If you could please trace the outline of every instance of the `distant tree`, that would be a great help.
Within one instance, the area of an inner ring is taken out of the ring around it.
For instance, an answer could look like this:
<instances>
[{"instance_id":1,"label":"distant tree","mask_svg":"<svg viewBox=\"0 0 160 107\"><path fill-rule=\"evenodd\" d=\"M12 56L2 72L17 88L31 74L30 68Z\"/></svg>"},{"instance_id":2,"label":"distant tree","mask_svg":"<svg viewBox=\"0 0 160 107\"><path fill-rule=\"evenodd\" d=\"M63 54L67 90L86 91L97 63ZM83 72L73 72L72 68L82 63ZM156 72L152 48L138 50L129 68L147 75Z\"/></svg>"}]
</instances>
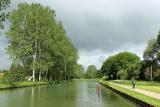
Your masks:
<instances>
[{"instance_id":1,"label":"distant tree","mask_svg":"<svg viewBox=\"0 0 160 107\"><path fill-rule=\"evenodd\" d=\"M79 79L82 78L83 74L85 71L84 67L82 66L84 65L79 64L78 63L77 68L75 72L75 76L74 77Z\"/></svg>"},{"instance_id":2,"label":"distant tree","mask_svg":"<svg viewBox=\"0 0 160 107\"><path fill-rule=\"evenodd\" d=\"M87 70L85 74L85 78L90 79L92 79L96 77L97 69L94 65L89 65Z\"/></svg>"},{"instance_id":3,"label":"distant tree","mask_svg":"<svg viewBox=\"0 0 160 107\"><path fill-rule=\"evenodd\" d=\"M140 70L139 72L140 66L140 62L141 62L139 57L135 54L128 52L122 52L120 53L119 53L115 55L111 56L107 59L106 60L103 64L101 70L103 73L104 74L110 79L119 79L117 78L125 79L129 79L133 77L138 77Z\"/></svg>"},{"instance_id":4,"label":"distant tree","mask_svg":"<svg viewBox=\"0 0 160 107\"><path fill-rule=\"evenodd\" d=\"M108 77L109 79L113 79L113 75L116 75L116 72L110 72L112 71L116 71L114 66L115 64L114 63L116 55L112 55L114 56L109 56L103 63L102 67L101 68L102 73Z\"/></svg>"},{"instance_id":5,"label":"distant tree","mask_svg":"<svg viewBox=\"0 0 160 107\"><path fill-rule=\"evenodd\" d=\"M101 70L97 70L96 75L95 77L98 78L102 78L103 74L102 76L102 71Z\"/></svg>"}]
</instances>

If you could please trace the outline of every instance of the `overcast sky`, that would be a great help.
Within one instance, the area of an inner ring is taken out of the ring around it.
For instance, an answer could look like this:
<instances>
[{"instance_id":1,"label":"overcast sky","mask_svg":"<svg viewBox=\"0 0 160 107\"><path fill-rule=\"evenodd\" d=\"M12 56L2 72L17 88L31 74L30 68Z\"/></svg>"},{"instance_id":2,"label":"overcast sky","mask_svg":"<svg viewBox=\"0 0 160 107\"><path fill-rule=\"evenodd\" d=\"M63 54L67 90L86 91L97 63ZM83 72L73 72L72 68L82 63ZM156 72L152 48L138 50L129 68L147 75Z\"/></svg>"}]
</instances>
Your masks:
<instances>
[{"instance_id":1,"label":"overcast sky","mask_svg":"<svg viewBox=\"0 0 160 107\"><path fill-rule=\"evenodd\" d=\"M160 28L160 0L12 0L11 8L15 8L18 2L29 2L27 3L36 2L40 3L43 5L48 6L56 11L57 19L62 22L68 36L72 41L76 48L78 48L80 56L79 63L84 65L85 69L89 64L93 64L100 68L102 63L108 56L116 53L122 51L128 51L136 53L138 56L142 57L143 51L146 46L147 41L151 38L155 38ZM5 68L9 66L10 62L7 55L6 55L4 50L7 45L7 41L2 35L0 38L0 69Z\"/></svg>"}]
</instances>

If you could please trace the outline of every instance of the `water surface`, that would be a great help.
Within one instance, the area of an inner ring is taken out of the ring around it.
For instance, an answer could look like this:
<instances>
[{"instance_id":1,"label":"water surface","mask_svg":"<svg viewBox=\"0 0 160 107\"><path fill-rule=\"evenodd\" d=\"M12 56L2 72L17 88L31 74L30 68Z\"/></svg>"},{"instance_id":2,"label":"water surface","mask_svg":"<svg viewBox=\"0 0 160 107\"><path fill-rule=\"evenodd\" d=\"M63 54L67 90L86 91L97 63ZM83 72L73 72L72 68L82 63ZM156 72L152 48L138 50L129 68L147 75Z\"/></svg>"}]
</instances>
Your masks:
<instances>
[{"instance_id":1,"label":"water surface","mask_svg":"<svg viewBox=\"0 0 160 107\"><path fill-rule=\"evenodd\" d=\"M14 89L12 90L0 91L0 107L135 107L135 105L131 103L131 102L116 94L110 90L102 86L100 92L96 92L96 82L94 81L87 81L79 80L81 81L76 81L58 84L54 85L46 86L41 86L26 88Z\"/></svg>"}]
</instances>

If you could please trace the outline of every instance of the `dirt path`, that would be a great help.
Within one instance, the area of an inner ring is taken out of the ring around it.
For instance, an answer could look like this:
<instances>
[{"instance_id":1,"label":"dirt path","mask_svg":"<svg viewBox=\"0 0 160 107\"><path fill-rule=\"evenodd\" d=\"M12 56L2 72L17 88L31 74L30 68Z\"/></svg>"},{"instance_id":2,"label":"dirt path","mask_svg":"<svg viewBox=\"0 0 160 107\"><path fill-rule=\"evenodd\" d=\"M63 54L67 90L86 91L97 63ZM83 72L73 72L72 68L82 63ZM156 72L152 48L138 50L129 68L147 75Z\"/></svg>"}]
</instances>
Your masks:
<instances>
[{"instance_id":1,"label":"dirt path","mask_svg":"<svg viewBox=\"0 0 160 107\"><path fill-rule=\"evenodd\" d=\"M141 89L135 88L134 90L132 87L118 84L112 83L110 83L124 88L125 88L129 90L137 92L143 94L147 96L149 96L153 98L158 99L160 100L160 94L155 92L148 91Z\"/></svg>"}]
</instances>

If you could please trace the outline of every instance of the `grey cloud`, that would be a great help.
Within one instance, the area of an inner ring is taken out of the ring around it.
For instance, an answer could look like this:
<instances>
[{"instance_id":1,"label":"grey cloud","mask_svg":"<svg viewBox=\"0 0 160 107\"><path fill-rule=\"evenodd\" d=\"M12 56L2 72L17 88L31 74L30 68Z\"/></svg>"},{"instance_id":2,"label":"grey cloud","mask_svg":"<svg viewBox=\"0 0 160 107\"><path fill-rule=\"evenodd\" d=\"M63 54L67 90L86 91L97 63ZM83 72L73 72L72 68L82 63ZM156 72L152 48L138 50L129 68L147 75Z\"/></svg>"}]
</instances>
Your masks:
<instances>
[{"instance_id":1,"label":"grey cloud","mask_svg":"<svg viewBox=\"0 0 160 107\"><path fill-rule=\"evenodd\" d=\"M25 1L30 3L34 1L34 2L38 2L44 5L47 5L56 10L58 20L62 21L68 35L78 49L83 50L87 50L85 51L99 49L104 50L110 52L110 51L114 51L129 43L138 44L144 44L149 38L154 37L155 37L158 30L159 30L160 24L158 23L160 18L160 15L158 10L160 9L160 2L157 0L154 2L150 0L140 0L142 1L136 0L133 1L123 0L118 1L116 0L66 0L68 1L63 0L21 0L17 2L23 2Z\"/></svg>"},{"instance_id":2,"label":"grey cloud","mask_svg":"<svg viewBox=\"0 0 160 107\"><path fill-rule=\"evenodd\" d=\"M133 46L135 50L137 46L143 47L138 51L142 51L145 46L148 39L155 37L160 27L160 23L159 22L160 16L159 12L160 8L160 1L158 0L129 0L12 0L11 8L15 8L18 3L22 2L26 2L30 3L33 2L37 2L50 7L56 11L58 21L59 19L63 24L69 37L73 42L76 47L81 51L91 52L95 50L100 50L104 53L110 53L114 52L118 50L130 50L130 46ZM101 55L99 55L99 59L102 60ZM143 52L136 53L138 54L140 53L142 54Z\"/></svg>"}]
</instances>

